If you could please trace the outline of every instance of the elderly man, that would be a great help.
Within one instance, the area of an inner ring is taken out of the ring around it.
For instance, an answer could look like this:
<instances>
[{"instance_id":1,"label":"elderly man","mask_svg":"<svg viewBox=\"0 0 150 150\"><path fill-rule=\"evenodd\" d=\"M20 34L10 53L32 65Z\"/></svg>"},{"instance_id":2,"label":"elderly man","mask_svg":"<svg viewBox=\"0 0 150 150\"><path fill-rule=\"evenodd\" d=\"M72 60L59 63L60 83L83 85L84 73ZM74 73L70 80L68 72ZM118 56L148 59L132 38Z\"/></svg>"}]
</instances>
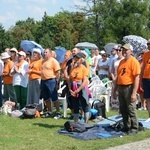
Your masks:
<instances>
[{"instance_id":1,"label":"elderly man","mask_svg":"<svg viewBox=\"0 0 150 150\"><path fill-rule=\"evenodd\" d=\"M113 98L117 99L116 98L116 91L118 88L118 96L120 104L120 111L122 115L123 119L124 127L123 131L128 133L130 135L135 135L138 131L138 121L136 109L136 95L139 84L139 77L141 69L138 60L132 56L133 47L129 44L126 44L122 46L123 50L123 54L125 58L126 59L121 60L117 70L117 77L115 85L113 94Z\"/></svg>"},{"instance_id":2,"label":"elderly man","mask_svg":"<svg viewBox=\"0 0 150 150\"><path fill-rule=\"evenodd\" d=\"M60 106L58 98L57 87L58 80L60 79L60 66L58 62L55 58L52 57L52 53L51 49L47 48L46 48L44 52L44 58L45 58L42 63L41 78L41 86L42 98L44 99L46 106L48 110L48 112L42 117L50 117L54 114L52 114L51 102L52 100L56 108L56 116L53 118L58 119L61 117L61 114L59 110L59 106Z\"/></svg>"}]
</instances>

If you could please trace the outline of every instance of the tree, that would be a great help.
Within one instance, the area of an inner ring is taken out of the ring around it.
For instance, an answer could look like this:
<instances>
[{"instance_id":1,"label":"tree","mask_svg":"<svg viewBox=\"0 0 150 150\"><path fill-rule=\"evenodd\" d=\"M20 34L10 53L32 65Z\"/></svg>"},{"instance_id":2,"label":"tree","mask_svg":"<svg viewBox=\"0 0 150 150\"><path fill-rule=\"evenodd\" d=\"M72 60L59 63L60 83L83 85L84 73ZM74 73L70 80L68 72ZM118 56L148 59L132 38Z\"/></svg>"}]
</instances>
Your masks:
<instances>
[{"instance_id":1,"label":"tree","mask_svg":"<svg viewBox=\"0 0 150 150\"><path fill-rule=\"evenodd\" d=\"M0 51L2 52L3 51L5 47L4 46L4 39L5 31L3 26L2 25L1 23L0 26Z\"/></svg>"}]
</instances>

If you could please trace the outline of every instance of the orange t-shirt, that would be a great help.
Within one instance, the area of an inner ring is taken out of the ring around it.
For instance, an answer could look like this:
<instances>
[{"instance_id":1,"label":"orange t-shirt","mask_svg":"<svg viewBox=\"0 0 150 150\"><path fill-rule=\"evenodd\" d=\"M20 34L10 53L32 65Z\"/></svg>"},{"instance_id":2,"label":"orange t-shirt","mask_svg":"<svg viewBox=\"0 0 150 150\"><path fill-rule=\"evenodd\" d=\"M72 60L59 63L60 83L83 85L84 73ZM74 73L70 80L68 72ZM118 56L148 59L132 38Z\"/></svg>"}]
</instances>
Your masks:
<instances>
[{"instance_id":1,"label":"orange t-shirt","mask_svg":"<svg viewBox=\"0 0 150 150\"><path fill-rule=\"evenodd\" d=\"M117 69L117 78L118 76L117 84L122 85L126 85L133 84L134 80L134 76L138 74L140 74L141 70L140 64L137 59L132 56L130 58L126 60L126 59L121 60L121 61Z\"/></svg>"},{"instance_id":2,"label":"orange t-shirt","mask_svg":"<svg viewBox=\"0 0 150 150\"><path fill-rule=\"evenodd\" d=\"M88 78L88 70L85 66L81 64L81 66L79 67L75 67L71 69L70 73L70 77L72 81L76 81L77 82L82 81L84 76L87 76Z\"/></svg>"},{"instance_id":3,"label":"orange t-shirt","mask_svg":"<svg viewBox=\"0 0 150 150\"><path fill-rule=\"evenodd\" d=\"M143 76L143 78L147 78L150 79L150 52L145 52L143 55L143 60L142 58L143 65L145 65Z\"/></svg>"},{"instance_id":4,"label":"orange t-shirt","mask_svg":"<svg viewBox=\"0 0 150 150\"><path fill-rule=\"evenodd\" d=\"M5 73L9 75L7 75L3 76L3 80L4 84L12 84L13 80L13 76L10 76L9 74L10 72L13 66L14 62L10 60L10 61L5 64L4 67L3 73Z\"/></svg>"},{"instance_id":5,"label":"orange t-shirt","mask_svg":"<svg viewBox=\"0 0 150 150\"><path fill-rule=\"evenodd\" d=\"M56 78L56 74L55 76L56 71L60 70L60 66L59 63L55 58L51 57L51 58L47 60L43 60L42 63L41 78L42 80L46 80L52 78Z\"/></svg>"},{"instance_id":6,"label":"orange t-shirt","mask_svg":"<svg viewBox=\"0 0 150 150\"><path fill-rule=\"evenodd\" d=\"M38 60L36 60L31 62L29 66L29 70L30 69L37 71L41 71L42 67L42 59ZM30 80L37 79L41 78L41 75L39 74L37 74L33 72L32 74L32 71L29 75L29 78Z\"/></svg>"}]
</instances>

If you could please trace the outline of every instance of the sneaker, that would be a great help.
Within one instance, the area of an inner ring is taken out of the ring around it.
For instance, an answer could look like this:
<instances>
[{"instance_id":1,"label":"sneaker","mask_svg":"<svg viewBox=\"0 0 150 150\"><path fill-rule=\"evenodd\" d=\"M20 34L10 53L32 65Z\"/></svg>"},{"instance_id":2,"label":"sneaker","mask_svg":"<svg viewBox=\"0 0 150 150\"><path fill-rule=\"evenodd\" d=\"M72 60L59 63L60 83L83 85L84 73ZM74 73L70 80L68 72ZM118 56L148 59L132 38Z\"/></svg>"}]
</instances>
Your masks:
<instances>
[{"instance_id":1,"label":"sneaker","mask_svg":"<svg viewBox=\"0 0 150 150\"><path fill-rule=\"evenodd\" d=\"M128 132L128 135L132 136L137 134L138 132L133 130L132 132L132 130Z\"/></svg>"},{"instance_id":2,"label":"sneaker","mask_svg":"<svg viewBox=\"0 0 150 150\"><path fill-rule=\"evenodd\" d=\"M74 118L74 116L72 114L69 118L68 116L68 120L73 120Z\"/></svg>"},{"instance_id":3,"label":"sneaker","mask_svg":"<svg viewBox=\"0 0 150 150\"><path fill-rule=\"evenodd\" d=\"M144 122L150 122L150 118L149 118Z\"/></svg>"},{"instance_id":4,"label":"sneaker","mask_svg":"<svg viewBox=\"0 0 150 150\"><path fill-rule=\"evenodd\" d=\"M53 116L53 113L52 112L48 112L44 114L40 117L43 118L48 118Z\"/></svg>"},{"instance_id":5,"label":"sneaker","mask_svg":"<svg viewBox=\"0 0 150 150\"><path fill-rule=\"evenodd\" d=\"M62 117L60 112L57 112L55 117L54 118L54 119L58 119Z\"/></svg>"},{"instance_id":6,"label":"sneaker","mask_svg":"<svg viewBox=\"0 0 150 150\"><path fill-rule=\"evenodd\" d=\"M146 107L142 107L137 110L146 110Z\"/></svg>"}]
</instances>

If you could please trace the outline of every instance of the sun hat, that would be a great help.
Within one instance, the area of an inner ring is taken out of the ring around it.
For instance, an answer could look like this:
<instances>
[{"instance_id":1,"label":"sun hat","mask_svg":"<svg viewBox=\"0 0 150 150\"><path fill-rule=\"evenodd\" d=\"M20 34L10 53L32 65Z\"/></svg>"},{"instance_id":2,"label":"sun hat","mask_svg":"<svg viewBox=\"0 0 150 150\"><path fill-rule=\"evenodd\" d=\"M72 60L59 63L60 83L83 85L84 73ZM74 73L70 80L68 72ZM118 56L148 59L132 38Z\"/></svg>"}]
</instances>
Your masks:
<instances>
[{"instance_id":1,"label":"sun hat","mask_svg":"<svg viewBox=\"0 0 150 150\"><path fill-rule=\"evenodd\" d=\"M125 49L133 51L133 47L129 44L124 44L122 47Z\"/></svg>"},{"instance_id":2,"label":"sun hat","mask_svg":"<svg viewBox=\"0 0 150 150\"><path fill-rule=\"evenodd\" d=\"M18 52L19 55L26 57L26 53L23 51Z\"/></svg>"},{"instance_id":3,"label":"sun hat","mask_svg":"<svg viewBox=\"0 0 150 150\"><path fill-rule=\"evenodd\" d=\"M100 51L101 54L105 54L106 52L103 50Z\"/></svg>"},{"instance_id":4,"label":"sun hat","mask_svg":"<svg viewBox=\"0 0 150 150\"><path fill-rule=\"evenodd\" d=\"M80 52L78 53L73 57L81 58L85 58L86 56L85 57L84 53Z\"/></svg>"},{"instance_id":5,"label":"sun hat","mask_svg":"<svg viewBox=\"0 0 150 150\"><path fill-rule=\"evenodd\" d=\"M88 55L85 50L81 50L81 54L82 52L84 54L84 58L87 59L88 57Z\"/></svg>"},{"instance_id":6,"label":"sun hat","mask_svg":"<svg viewBox=\"0 0 150 150\"><path fill-rule=\"evenodd\" d=\"M33 48L32 52L34 53L35 52L39 53L41 56L41 50L38 48Z\"/></svg>"},{"instance_id":7,"label":"sun hat","mask_svg":"<svg viewBox=\"0 0 150 150\"><path fill-rule=\"evenodd\" d=\"M5 52L1 53L1 59L5 59L10 58L10 54L9 56L8 52Z\"/></svg>"},{"instance_id":8,"label":"sun hat","mask_svg":"<svg viewBox=\"0 0 150 150\"><path fill-rule=\"evenodd\" d=\"M12 48L11 47L10 52L13 51L17 53L18 53L18 50L16 48Z\"/></svg>"}]
</instances>

